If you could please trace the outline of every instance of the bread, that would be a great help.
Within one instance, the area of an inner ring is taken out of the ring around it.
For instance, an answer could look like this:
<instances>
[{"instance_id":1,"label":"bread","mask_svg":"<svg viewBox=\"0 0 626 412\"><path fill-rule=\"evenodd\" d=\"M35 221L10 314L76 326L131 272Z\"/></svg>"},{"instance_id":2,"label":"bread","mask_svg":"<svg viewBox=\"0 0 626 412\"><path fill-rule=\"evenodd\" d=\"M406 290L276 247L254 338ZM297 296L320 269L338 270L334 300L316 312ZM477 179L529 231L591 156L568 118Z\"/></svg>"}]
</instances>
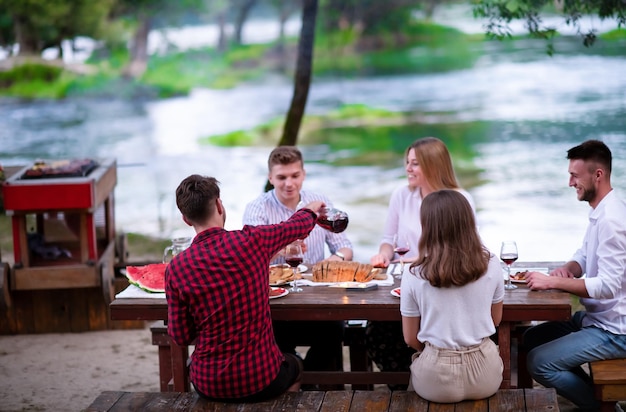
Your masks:
<instances>
[{"instance_id":1,"label":"bread","mask_svg":"<svg viewBox=\"0 0 626 412\"><path fill-rule=\"evenodd\" d=\"M353 281L362 282L367 282L373 279L381 270L375 270L372 265L355 262L323 261L316 264L312 267L313 277L313 281L318 282L349 282Z\"/></svg>"},{"instance_id":2,"label":"bread","mask_svg":"<svg viewBox=\"0 0 626 412\"><path fill-rule=\"evenodd\" d=\"M293 280L293 270L290 266L286 265L274 265L270 266L269 279L269 283L274 285L277 284L282 284Z\"/></svg>"}]
</instances>

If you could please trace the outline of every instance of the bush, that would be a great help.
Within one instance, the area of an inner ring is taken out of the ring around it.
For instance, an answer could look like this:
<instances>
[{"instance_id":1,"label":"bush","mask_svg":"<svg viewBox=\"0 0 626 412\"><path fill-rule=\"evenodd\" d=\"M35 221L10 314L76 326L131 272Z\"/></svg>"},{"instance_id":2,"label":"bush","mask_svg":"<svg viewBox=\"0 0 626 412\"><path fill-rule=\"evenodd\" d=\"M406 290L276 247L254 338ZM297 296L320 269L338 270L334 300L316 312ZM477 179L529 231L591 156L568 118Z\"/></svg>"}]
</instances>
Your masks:
<instances>
[{"instance_id":1,"label":"bush","mask_svg":"<svg viewBox=\"0 0 626 412\"><path fill-rule=\"evenodd\" d=\"M27 63L15 67L5 72L0 72L0 88L8 88L17 83L32 82L38 82L51 83L59 79L64 70L58 67L44 64L34 63Z\"/></svg>"}]
</instances>

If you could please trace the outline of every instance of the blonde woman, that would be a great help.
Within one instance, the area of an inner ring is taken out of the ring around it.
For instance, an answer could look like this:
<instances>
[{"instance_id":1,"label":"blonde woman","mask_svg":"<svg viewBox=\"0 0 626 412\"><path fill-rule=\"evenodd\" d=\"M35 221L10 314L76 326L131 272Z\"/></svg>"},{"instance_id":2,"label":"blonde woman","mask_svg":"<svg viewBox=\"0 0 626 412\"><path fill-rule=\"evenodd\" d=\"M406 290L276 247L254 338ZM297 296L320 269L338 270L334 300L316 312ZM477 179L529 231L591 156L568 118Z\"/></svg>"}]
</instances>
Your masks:
<instances>
[{"instance_id":1,"label":"blonde woman","mask_svg":"<svg viewBox=\"0 0 626 412\"><path fill-rule=\"evenodd\" d=\"M371 258L371 264L378 267L388 267L395 257L393 241L395 236L407 239L410 251L402 257L404 261L413 261L419 254L418 242L421 234L421 223L420 212L423 199L432 192L443 189L451 189L459 191L474 210L474 203L470 194L461 188L457 181L448 149L440 139L433 137L425 137L415 141L405 151L405 168L407 176L407 184L397 188L391 195L387 217L379 252ZM414 350L405 345L402 335L402 328L400 322L370 322L366 330L368 353L381 371L408 371ZM390 389L402 389L407 385L390 385Z\"/></svg>"},{"instance_id":2,"label":"blonde woman","mask_svg":"<svg viewBox=\"0 0 626 412\"><path fill-rule=\"evenodd\" d=\"M422 234L419 241L419 255L402 279L401 308L403 333L406 344L418 351L410 368L413 389L423 398L435 402L450 403L470 399L481 399L493 395L498 389L502 380L503 365L497 346L489 337L494 333L502 318L504 292L501 266L497 257L488 251L482 243L478 234L473 211L463 195L454 190L441 190L430 194L424 198L421 210Z\"/></svg>"}]
</instances>

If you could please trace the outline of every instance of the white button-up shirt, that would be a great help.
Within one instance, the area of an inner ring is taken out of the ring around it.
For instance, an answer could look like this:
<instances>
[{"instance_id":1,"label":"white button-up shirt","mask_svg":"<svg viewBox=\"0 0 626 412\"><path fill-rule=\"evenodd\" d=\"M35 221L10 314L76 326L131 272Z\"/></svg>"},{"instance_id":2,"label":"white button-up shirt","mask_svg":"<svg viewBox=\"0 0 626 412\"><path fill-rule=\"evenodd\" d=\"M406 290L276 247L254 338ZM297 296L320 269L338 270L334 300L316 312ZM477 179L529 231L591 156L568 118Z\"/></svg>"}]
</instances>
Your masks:
<instances>
[{"instance_id":1,"label":"white button-up shirt","mask_svg":"<svg viewBox=\"0 0 626 412\"><path fill-rule=\"evenodd\" d=\"M256 226L260 225L275 224L286 220L296 211L286 206L276 197L275 190L272 190L263 194L248 204L245 209L243 217L243 224ZM307 247L304 257L304 262L315 263L324 259L325 253L325 245L328 245L331 255L342 248L348 248L352 249L352 245L344 232L340 233L333 233L316 225L309 235L304 241ZM325 196L303 190L301 189L299 206L304 206L313 201L323 201L327 207L333 207L329 199ZM279 257L271 263L284 263L284 258Z\"/></svg>"},{"instance_id":2,"label":"white button-up shirt","mask_svg":"<svg viewBox=\"0 0 626 412\"><path fill-rule=\"evenodd\" d=\"M585 275L585 286L591 298L580 298L581 303L586 307L587 315L583 322L584 327L592 325L617 334L626 334L626 203L611 190L589 214L589 223L582 246L574 255L572 259L580 265Z\"/></svg>"}]
</instances>

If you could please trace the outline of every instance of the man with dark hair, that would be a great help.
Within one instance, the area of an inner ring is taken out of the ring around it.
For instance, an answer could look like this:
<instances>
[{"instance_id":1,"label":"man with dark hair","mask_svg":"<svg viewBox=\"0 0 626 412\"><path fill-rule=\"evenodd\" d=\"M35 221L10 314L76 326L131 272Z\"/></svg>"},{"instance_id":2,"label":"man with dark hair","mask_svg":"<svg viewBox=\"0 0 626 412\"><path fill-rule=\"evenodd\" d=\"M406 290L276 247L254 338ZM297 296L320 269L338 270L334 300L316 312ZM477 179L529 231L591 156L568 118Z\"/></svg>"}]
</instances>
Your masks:
<instances>
[{"instance_id":1,"label":"man with dark hair","mask_svg":"<svg viewBox=\"0 0 626 412\"><path fill-rule=\"evenodd\" d=\"M195 349L191 357L190 378L198 394L206 398L240 402L255 402L275 397L288 390L297 391L300 385L301 362L295 355L282 353L277 345L273 334L269 301L269 261L276 253L290 243L307 236L316 225L317 213L325 204L320 201L311 202L280 224L255 226L244 226L242 230L226 231L224 227L226 213L216 178L192 175L182 181L176 191L176 201L184 221L195 229L196 235L190 247L174 257L166 269L166 296L168 304L168 333L178 345L189 345L196 339Z\"/></svg>"},{"instance_id":2,"label":"man with dark hair","mask_svg":"<svg viewBox=\"0 0 626 412\"><path fill-rule=\"evenodd\" d=\"M589 215L589 224L582 246L566 264L552 271L548 277L535 272L527 275L528 286L533 290L560 289L578 296L585 310L575 313L569 322L548 322L530 328L524 335L524 347L529 351L527 364L529 371L535 380L546 387L554 387L560 395L568 399L585 411L596 411L600 409L600 403L594 396L592 381L580 365L601 359L626 358L626 205L612 189L610 181L612 157L610 150L602 141L590 140L569 150L566 155L569 160L569 186L575 188L578 200L588 202L592 209Z\"/></svg>"},{"instance_id":3,"label":"man with dark hair","mask_svg":"<svg viewBox=\"0 0 626 412\"><path fill-rule=\"evenodd\" d=\"M279 146L272 150L268 158L268 178L274 189L262 194L246 206L243 218L243 225L263 225L281 222L294 214L302 205L312 201L323 201L328 207L332 207L330 200L325 196L301 189L306 175L300 150L294 146ZM277 343L284 352L296 353L296 345L310 346L304 361L305 370L342 370L343 321L328 321L298 322L276 321L274 327ZM318 226L312 230L309 236L303 239L304 261L313 264L323 260L335 261L352 260L353 255L352 246L345 233L333 233ZM284 258L279 254L272 263L284 263ZM331 255L325 258L325 249L327 245Z\"/></svg>"}]
</instances>

